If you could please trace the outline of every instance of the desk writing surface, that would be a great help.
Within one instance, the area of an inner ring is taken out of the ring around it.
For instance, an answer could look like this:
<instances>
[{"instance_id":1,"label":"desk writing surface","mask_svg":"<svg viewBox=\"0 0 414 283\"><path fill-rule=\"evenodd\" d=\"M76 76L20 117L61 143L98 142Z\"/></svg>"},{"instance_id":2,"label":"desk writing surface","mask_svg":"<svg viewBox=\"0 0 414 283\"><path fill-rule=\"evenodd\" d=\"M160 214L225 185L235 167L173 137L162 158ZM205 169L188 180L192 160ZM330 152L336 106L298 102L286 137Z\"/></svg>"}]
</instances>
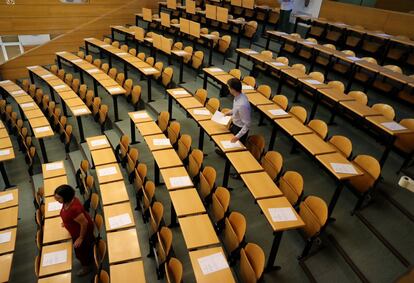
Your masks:
<instances>
[{"instance_id":1,"label":"desk writing surface","mask_svg":"<svg viewBox=\"0 0 414 283\"><path fill-rule=\"evenodd\" d=\"M0 209L6 208L18 205L19 197L18 189L16 188L14 189L9 189L4 191L0 191L0 197L3 197L7 195L7 197L11 198L10 195L12 196L12 199L8 201L1 203L0 204Z\"/></svg>"},{"instance_id":2,"label":"desk writing surface","mask_svg":"<svg viewBox=\"0 0 414 283\"><path fill-rule=\"evenodd\" d=\"M176 10L177 6L176 0L167 0L167 8L174 10Z\"/></svg>"},{"instance_id":3,"label":"desk writing surface","mask_svg":"<svg viewBox=\"0 0 414 283\"><path fill-rule=\"evenodd\" d=\"M73 107L86 105L85 104L78 96L77 98L73 98L71 99L65 100L65 104L69 107Z\"/></svg>"},{"instance_id":4,"label":"desk writing surface","mask_svg":"<svg viewBox=\"0 0 414 283\"><path fill-rule=\"evenodd\" d=\"M144 136L159 134L162 134L162 132L156 123L152 121L148 122L135 124L135 126L143 137Z\"/></svg>"},{"instance_id":5,"label":"desk writing surface","mask_svg":"<svg viewBox=\"0 0 414 283\"><path fill-rule=\"evenodd\" d=\"M297 119L293 117L290 118L280 119L278 119L274 120L276 124L291 136L312 133L313 131L309 128L304 125Z\"/></svg>"},{"instance_id":6,"label":"desk writing surface","mask_svg":"<svg viewBox=\"0 0 414 283\"><path fill-rule=\"evenodd\" d=\"M248 92L250 93L245 93L246 97L248 98L249 102L255 106L264 105L274 104L274 102L273 102L258 92Z\"/></svg>"},{"instance_id":7,"label":"desk writing surface","mask_svg":"<svg viewBox=\"0 0 414 283\"><path fill-rule=\"evenodd\" d=\"M212 273L204 274L200 266L198 259L215 254L220 253L224 256L226 255L221 247L212 247L210 248L197 250L189 252L189 255L196 280L196 282L201 283L211 283L220 282L231 283L235 282L231 269L228 267L217 271Z\"/></svg>"},{"instance_id":8,"label":"desk writing surface","mask_svg":"<svg viewBox=\"0 0 414 283\"><path fill-rule=\"evenodd\" d=\"M305 77L309 76L301 70L300 69L292 68L283 68L285 69L281 69L281 72L286 75L292 78L297 79L304 77Z\"/></svg>"},{"instance_id":9,"label":"desk writing surface","mask_svg":"<svg viewBox=\"0 0 414 283\"><path fill-rule=\"evenodd\" d=\"M15 97L14 100L19 104L31 102L35 102L34 101L32 97L28 95L24 95L24 96Z\"/></svg>"},{"instance_id":10,"label":"desk writing surface","mask_svg":"<svg viewBox=\"0 0 414 283\"><path fill-rule=\"evenodd\" d=\"M2 243L0 243L0 255L3 254L11 252L13 252L15 249L16 238L17 228L11 228L9 229L8 229L0 231L0 234L10 233L11 237L10 236L10 241Z\"/></svg>"},{"instance_id":11,"label":"desk writing surface","mask_svg":"<svg viewBox=\"0 0 414 283\"><path fill-rule=\"evenodd\" d=\"M294 139L309 152L314 156L322 154L332 153L336 152L336 150L333 146L326 142L316 134L315 133L311 133L311 134L298 135L294 136Z\"/></svg>"},{"instance_id":12,"label":"desk writing surface","mask_svg":"<svg viewBox=\"0 0 414 283\"><path fill-rule=\"evenodd\" d=\"M396 130L390 129L384 126L382 123L398 123L394 121L385 117L386 116L370 116L365 118L367 119L367 120L383 131L390 135L409 134L413 134L414 132L414 130L411 130L405 127L404 128L406 129Z\"/></svg>"},{"instance_id":13,"label":"desk writing surface","mask_svg":"<svg viewBox=\"0 0 414 283\"><path fill-rule=\"evenodd\" d=\"M90 137L86 138L86 140L88 147L90 151L97 150L105 148L110 148L111 146L105 135L100 135L98 136Z\"/></svg>"},{"instance_id":14,"label":"desk writing surface","mask_svg":"<svg viewBox=\"0 0 414 283\"><path fill-rule=\"evenodd\" d=\"M71 283L71 274L69 271L68 273L58 274L59 275L50 276L43 278L41 278L36 282L41 283L58 283L56 282L63 283Z\"/></svg>"},{"instance_id":15,"label":"desk writing surface","mask_svg":"<svg viewBox=\"0 0 414 283\"><path fill-rule=\"evenodd\" d=\"M42 249L41 259L39 272L39 276L46 276L71 270L72 266L72 243L71 241L67 241L67 242L56 244L44 246ZM61 251L62 250L66 250L67 252L67 257L66 262L51 265L47 266L43 266L44 255L53 252Z\"/></svg>"},{"instance_id":16,"label":"desk writing surface","mask_svg":"<svg viewBox=\"0 0 414 283\"><path fill-rule=\"evenodd\" d=\"M360 176L364 174L362 173L360 169L347 159L340 153L337 152L335 153L319 155L316 156L317 160L337 179L340 180L344 180L349 179L356 176ZM352 165L355 169L357 173L358 174L352 174L336 173L333 169L331 163L338 163Z\"/></svg>"},{"instance_id":17,"label":"desk writing surface","mask_svg":"<svg viewBox=\"0 0 414 283\"><path fill-rule=\"evenodd\" d=\"M188 109L195 108L199 108L203 107L203 103L202 105L195 97L187 97L183 98L177 99L177 103L179 103L183 108Z\"/></svg>"},{"instance_id":18,"label":"desk writing surface","mask_svg":"<svg viewBox=\"0 0 414 283\"><path fill-rule=\"evenodd\" d=\"M44 216L45 218L49 218L53 217L60 216L60 209L54 210L54 208L52 205L51 209L53 210L49 210L49 204L52 203L54 203L53 204L57 202L54 197L55 196L44 197L45 211Z\"/></svg>"},{"instance_id":19,"label":"desk writing surface","mask_svg":"<svg viewBox=\"0 0 414 283\"><path fill-rule=\"evenodd\" d=\"M217 80L222 83L222 84L227 85L228 80L232 79L233 78L235 77L229 74L224 74L222 75L216 75L214 76L216 80Z\"/></svg>"},{"instance_id":20,"label":"desk writing surface","mask_svg":"<svg viewBox=\"0 0 414 283\"><path fill-rule=\"evenodd\" d=\"M223 69L215 67L211 67L209 68L203 68L203 71L209 75L214 77L215 76L220 75L224 75L229 74L223 70Z\"/></svg>"},{"instance_id":21,"label":"desk writing surface","mask_svg":"<svg viewBox=\"0 0 414 283\"><path fill-rule=\"evenodd\" d=\"M122 180L121 180L100 185L99 190L100 188L100 193L102 201L102 205L104 206L123 202L128 202L129 198L125 184L126 183Z\"/></svg>"},{"instance_id":22,"label":"desk writing surface","mask_svg":"<svg viewBox=\"0 0 414 283\"><path fill-rule=\"evenodd\" d=\"M128 114L130 118L134 123L138 123L147 122L153 121L153 120L150 115L149 115L147 111L143 110L141 111L129 112Z\"/></svg>"},{"instance_id":23,"label":"desk writing surface","mask_svg":"<svg viewBox=\"0 0 414 283\"><path fill-rule=\"evenodd\" d=\"M8 282L10 277L11 267L13 259L13 253L8 253L10 254L7 254L0 256L0 266L3 268L0 268L0 282Z\"/></svg>"},{"instance_id":24,"label":"desk writing surface","mask_svg":"<svg viewBox=\"0 0 414 283\"><path fill-rule=\"evenodd\" d=\"M247 188L253 196L255 200L266 198L277 197L282 196L283 194L275 183L270 177L267 172L255 172L253 173L248 173L240 175Z\"/></svg>"},{"instance_id":25,"label":"desk writing surface","mask_svg":"<svg viewBox=\"0 0 414 283\"><path fill-rule=\"evenodd\" d=\"M220 243L209 217L207 214L200 214L202 215L197 215L180 218L177 219L181 228L182 234L188 250L191 250L218 244Z\"/></svg>"},{"instance_id":26,"label":"desk writing surface","mask_svg":"<svg viewBox=\"0 0 414 283\"><path fill-rule=\"evenodd\" d=\"M60 95L61 99L66 100L75 98L79 98L76 94L75 92L71 91L62 91L64 92L59 92L59 97Z\"/></svg>"},{"instance_id":27,"label":"desk writing surface","mask_svg":"<svg viewBox=\"0 0 414 283\"><path fill-rule=\"evenodd\" d=\"M151 151L161 150L166 149L171 149L172 147L171 143L165 145L163 144L159 145L159 144L154 144L154 142L156 143L158 139L159 140L170 140L163 134L159 134L155 135L145 136L144 139L146 143L150 150Z\"/></svg>"},{"instance_id":28,"label":"desk writing surface","mask_svg":"<svg viewBox=\"0 0 414 283\"><path fill-rule=\"evenodd\" d=\"M123 180L123 176L118 164L119 163L111 163L113 164L109 164L96 167L96 172L98 179L99 184L102 184L116 181Z\"/></svg>"},{"instance_id":29,"label":"desk writing surface","mask_svg":"<svg viewBox=\"0 0 414 283\"><path fill-rule=\"evenodd\" d=\"M183 177L188 176L188 173L184 166L179 166L177 167L169 168L160 170L160 173L167 189L167 190L171 191L174 190L178 190L191 187L194 187L194 185L191 181L189 185L187 185L173 186L170 181L170 178L177 177Z\"/></svg>"},{"instance_id":30,"label":"desk writing surface","mask_svg":"<svg viewBox=\"0 0 414 283\"><path fill-rule=\"evenodd\" d=\"M132 228L133 229L123 230L108 233L107 236L108 254L109 264L118 263L124 261L132 260L141 258L141 253L138 239L136 229ZM127 244L119 244L121 243L129 243Z\"/></svg>"},{"instance_id":31,"label":"desk writing surface","mask_svg":"<svg viewBox=\"0 0 414 283\"><path fill-rule=\"evenodd\" d=\"M188 110L188 112L193 119L197 121L200 121L211 120L211 119L213 115L208 109L204 107L199 107L201 108L193 108ZM206 113L208 112L209 114Z\"/></svg>"},{"instance_id":32,"label":"desk writing surface","mask_svg":"<svg viewBox=\"0 0 414 283\"><path fill-rule=\"evenodd\" d=\"M71 239L71 236L65 227L62 227L62 221L61 217L52 217L54 218L49 218L45 219L44 225L43 236L43 245L46 245L58 242L66 241Z\"/></svg>"},{"instance_id":33,"label":"desk writing surface","mask_svg":"<svg viewBox=\"0 0 414 283\"><path fill-rule=\"evenodd\" d=\"M333 101L337 102L344 101L353 101L356 100L352 97L348 95L347 95L339 90L334 88L324 88L318 90L323 96L328 98Z\"/></svg>"},{"instance_id":34,"label":"desk writing surface","mask_svg":"<svg viewBox=\"0 0 414 283\"><path fill-rule=\"evenodd\" d=\"M11 141L9 137L4 137L6 138L0 138L0 150L3 149L7 148L11 148L13 147Z\"/></svg>"},{"instance_id":35,"label":"desk writing surface","mask_svg":"<svg viewBox=\"0 0 414 283\"><path fill-rule=\"evenodd\" d=\"M156 162L159 168L162 169L173 167L182 166L183 164L174 149L164 149L166 150L161 150L152 152L153 154L154 159Z\"/></svg>"},{"instance_id":36,"label":"desk writing surface","mask_svg":"<svg viewBox=\"0 0 414 283\"><path fill-rule=\"evenodd\" d=\"M32 128L36 128L46 126L50 126L49 121L43 116L44 117L35 118L30 120L29 122L32 127Z\"/></svg>"},{"instance_id":37,"label":"desk writing surface","mask_svg":"<svg viewBox=\"0 0 414 283\"><path fill-rule=\"evenodd\" d=\"M206 213L205 208L196 189L192 188L188 188L190 189L186 189L171 191L169 192L171 200L172 205L173 205L176 212L177 217L183 217L191 215Z\"/></svg>"},{"instance_id":38,"label":"desk writing surface","mask_svg":"<svg viewBox=\"0 0 414 283\"><path fill-rule=\"evenodd\" d=\"M68 184L68 180L66 175L62 175L62 176L55 177L46 179L44 179L44 193L45 197L51 196L55 195L54 194L55 189L61 185L66 184Z\"/></svg>"},{"instance_id":39,"label":"desk writing surface","mask_svg":"<svg viewBox=\"0 0 414 283\"><path fill-rule=\"evenodd\" d=\"M263 171L263 169L259 162L257 161L249 151L243 151L239 152L236 152L226 153L226 156L231 163L235 169L239 174L246 173L254 172Z\"/></svg>"},{"instance_id":40,"label":"desk writing surface","mask_svg":"<svg viewBox=\"0 0 414 283\"><path fill-rule=\"evenodd\" d=\"M4 138L9 137L9 135L6 129L2 128L1 130L0 128L0 138Z\"/></svg>"},{"instance_id":41,"label":"desk writing surface","mask_svg":"<svg viewBox=\"0 0 414 283\"><path fill-rule=\"evenodd\" d=\"M15 157L15 156L13 148L9 148L4 150L8 150L8 153L4 155L1 155L0 158L0 162L2 162L16 158Z\"/></svg>"},{"instance_id":42,"label":"desk writing surface","mask_svg":"<svg viewBox=\"0 0 414 283\"><path fill-rule=\"evenodd\" d=\"M267 220L271 226L274 232L278 232L283 231L295 229L305 226L305 224L289 202L286 197L278 197L276 198L271 198L258 200L257 203L261 209ZM277 222L273 221L272 217L269 211L269 208L290 208L295 215L297 219L290 221L279 221Z\"/></svg>"},{"instance_id":43,"label":"desk writing surface","mask_svg":"<svg viewBox=\"0 0 414 283\"><path fill-rule=\"evenodd\" d=\"M114 151L113 152L112 148L105 148L103 149L95 150L91 151L91 155L93 160L94 165L97 166L113 163L115 163L117 162Z\"/></svg>"},{"instance_id":44,"label":"desk writing surface","mask_svg":"<svg viewBox=\"0 0 414 283\"><path fill-rule=\"evenodd\" d=\"M222 151L225 153L230 152L242 151L246 151L246 147L239 141L238 140L237 145L239 145L239 147L225 148L222 143L223 142L231 141L231 140L235 135L231 133L227 134L213 135L212 138L215 143L220 149Z\"/></svg>"},{"instance_id":45,"label":"desk writing surface","mask_svg":"<svg viewBox=\"0 0 414 283\"><path fill-rule=\"evenodd\" d=\"M355 101L344 101L339 104L346 108L353 112L362 117L373 116L381 116L383 115L379 112L366 105L359 103L361 102Z\"/></svg>"},{"instance_id":46,"label":"desk writing surface","mask_svg":"<svg viewBox=\"0 0 414 283\"><path fill-rule=\"evenodd\" d=\"M200 121L199 123L200 125L207 134L207 135L211 136L213 135L230 133L229 129L225 126L221 124L219 124L214 121L210 120L205 120L207 121Z\"/></svg>"},{"instance_id":47,"label":"desk writing surface","mask_svg":"<svg viewBox=\"0 0 414 283\"><path fill-rule=\"evenodd\" d=\"M273 104L263 105L258 105L258 109L265 115L271 119L279 119L292 117L290 116L292 115L285 111L287 113L282 115L278 115L272 114L271 110L272 111L277 110L283 110L280 106L274 103Z\"/></svg>"},{"instance_id":48,"label":"desk writing surface","mask_svg":"<svg viewBox=\"0 0 414 283\"><path fill-rule=\"evenodd\" d=\"M144 266L142 259L137 261L133 261L120 264L110 265L110 282L115 283L135 283L137 282L144 283L146 282Z\"/></svg>"},{"instance_id":49,"label":"desk writing surface","mask_svg":"<svg viewBox=\"0 0 414 283\"><path fill-rule=\"evenodd\" d=\"M242 7L252 10L254 9L254 4L255 0L242 0Z\"/></svg>"},{"instance_id":50,"label":"desk writing surface","mask_svg":"<svg viewBox=\"0 0 414 283\"><path fill-rule=\"evenodd\" d=\"M32 127L34 131L35 136L38 140L39 139L47 137L55 135L49 124L39 127ZM37 117L36 119L38 119ZM29 122L30 124L30 121Z\"/></svg>"},{"instance_id":51,"label":"desk writing surface","mask_svg":"<svg viewBox=\"0 0 414 283\"><path fill-rule=\"evenodd\" d=\"M121 230L127 228L135 227L135 223L133 214L130 202L126 202L120 203L104 206L103 209L105 221L105 226L107 233L108 231ZM120 215L124 215L124 213L128 215L131 223L118 227L112 227L110 224L110 219L111 217L115 217Z\"/></svg>"}]
</instances>

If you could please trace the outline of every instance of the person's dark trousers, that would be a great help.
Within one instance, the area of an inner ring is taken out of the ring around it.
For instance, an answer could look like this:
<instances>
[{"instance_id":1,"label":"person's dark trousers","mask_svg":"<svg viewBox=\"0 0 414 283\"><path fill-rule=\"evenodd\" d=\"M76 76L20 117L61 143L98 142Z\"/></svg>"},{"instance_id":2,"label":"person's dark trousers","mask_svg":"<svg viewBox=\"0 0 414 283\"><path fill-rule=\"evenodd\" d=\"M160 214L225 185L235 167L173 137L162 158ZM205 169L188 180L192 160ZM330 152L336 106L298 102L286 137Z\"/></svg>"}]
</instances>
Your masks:
<instances>
[{"instance_id":1,"label":"person's dark trousers","mask_svg":"<svg viewBox=\"0 0 414 283\"><path fill-rule=\"evenodd\" d=\"M290 25L289 23L290 17L292 10L280 10L280 14L278 30L289 33L290 31L289 27Z\"/></svg>"},{"instance_id":2,"label":"person's dark trousers","mask_svg":"<svg viewBox=\"0 0 414 283\"><path fill-rule=\"evenodd\" d=\"M241 127L236 126L238 125L232 124L230 128L231 133L235 135L237 135L237 134L241 129ZM241 143L245 144L246 141L248 136L248 132L247 132L239 139Z\"/></svg>"}]
</instances>

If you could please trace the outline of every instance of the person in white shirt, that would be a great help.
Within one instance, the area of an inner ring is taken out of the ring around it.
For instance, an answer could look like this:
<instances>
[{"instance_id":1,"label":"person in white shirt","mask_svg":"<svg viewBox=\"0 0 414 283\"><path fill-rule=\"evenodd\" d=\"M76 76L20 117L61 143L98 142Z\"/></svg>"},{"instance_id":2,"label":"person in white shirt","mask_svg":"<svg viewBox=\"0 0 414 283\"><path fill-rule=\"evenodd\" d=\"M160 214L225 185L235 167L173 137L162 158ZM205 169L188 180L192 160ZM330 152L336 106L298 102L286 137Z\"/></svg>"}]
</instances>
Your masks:
<instances>
[{"instance_id":1,"label":"person in white shirt","mask_svg":"<svg viewBox=\"0 0 414 283\"><path fill-rule=\"evenodd\" d=\"M285 32L289 32L289 22L291 13L293 8L293 4L294 0L279 0L281 6L280 10L279 25L279 30Z\"/></svg>"},{"instance_id":2,"label":"person in white shirt","mask_svg":"<svg viewBox=\"0 0 414 283\"><path fill-rule=\"evenodd\" d=\"M236 78L230 78L227 83L229 91L234 97L232 110L231 110L224 114L227 116L232 116L232 124L230 130L235 136L231 141L233 143L239 140L243 143L246 141L250 127L251 123L251 109L250 104L247 97L242 93L242 84L240 80Z\"/></svg>"}]
</instances>

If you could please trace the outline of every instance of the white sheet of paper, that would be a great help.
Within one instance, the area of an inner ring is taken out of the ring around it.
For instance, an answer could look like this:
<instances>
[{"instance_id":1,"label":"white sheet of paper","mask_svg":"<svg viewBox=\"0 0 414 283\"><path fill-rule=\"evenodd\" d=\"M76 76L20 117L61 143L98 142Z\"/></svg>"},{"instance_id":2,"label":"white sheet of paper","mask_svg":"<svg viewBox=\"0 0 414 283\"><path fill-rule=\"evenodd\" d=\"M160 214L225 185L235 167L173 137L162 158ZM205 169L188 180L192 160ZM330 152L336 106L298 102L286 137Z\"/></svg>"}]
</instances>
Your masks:
<instances>
[{"instance_id":1,"label":"white sheet of paper","mask_svg":"<svg viewBox=\"0 0 414 283\"><path fill-rule=\"evenodd\" d=\"M310 84L317 85L323 84L322 82L312 79L308 79L303 81L306 82Z\"/></svg>"},{"instance_id":2,"label":"white sheet of paper","mask_svg":"<svg viewBox=\"0 0 414 283\"><path fill-rule=\"evenodd\" d=\"M67 261L67 249L63 250L47 253L43 254L43 261L42 266L48 266L57 264L64 263Z\"/></svg>"},{"instance_id":3,"label":"white sheet of paper","mask_svg":"<svg viewBox=\"0 0 414 283\"><path fill-rule=\"evenodd\" d=\"M150 116L146 113L145 112L141 113L136 113L132 116L136 119L140 119L147 118Z\"/></svg>"},{"instance_id":4,"label":"white sheet of paper","mask_svg":"<svg viewBox=\"0 0 414 283\"><path fill-rule=\"evenodd\" d=\"M347 57L347 58L353 61L357 61L361 60L361 58L353 56L351 56Z\"/></svg>"},{"instance_id":5,"label":"white sheet of paper","mask_svg":"<svg viewBox=\"0 0 414 283\"><path fill-rule=\"evenodd\" d=\"M58 85L54 87L55 90L60 89L62 89L66 87L66 85L62 84L63 85Z\"/></svg>"},{"instance_id":6,"label":"white sheet of paper","mask_svg":"<svg viewBox=\"0 0 414 283\"><path fill-rule=\"evenodd\" d=\"M0 244L10 242L12 233L9 231L10 232L0 233Z\"/></svg>"},{"instance_id":7,"label":"white sheet of paper","mask_svg":"<svg viewBox=\"0 0 414 283\"><path fill-rule=\"evenodd\" d=\"M100 46L100 47L104 48L112 46L109 44L104 44Z\"/></svg>"},{"instance_id":8,"label":"white sheet of paper","mask_svg":"<svg viewBox=\"0 0 414 283\"><path fill-rule=\"evenodd\" d=\"M63 169L63 162L57 162L53 163L50 163L46 164L46 171L50 171L54 170Z\"/></svg>"},{"instance_id":9,"label":"white sheet of paper","mask_svg":"<svg viewBox=\"0 0 414 283\"><path fill-rule=\"evenodd\" d=\"M118 87L111 87L107 89L108 91L109 92L122 91L122 88Z\"/></svg>"},{"instance_id":10,"label":"white sheet of paper","mask_svg":"<svg viewBox=\"0 0 414 283\"><path fill-rule=\"evenodd\" d=\"M56 201L54 202L52 202L48 203L48 211L54 211L61 210L61 209L63 205L63 204L60 203Z\"/></svg>"},{"instance_id":11,"label":"white sheet of paper","mask_svg":"<svg viewBox=\"0 0 414 283\"><path fill-rule=\"evenodd\" d=\"M224 269L229 268L227 261L222 252L218 252L220 253L215 253L211 255L199 258L198 262L203 273L205 275L219 271Z\"/></svg>"},{"instance_id":12,"label":"white sheet of paper","mask_svg":"<svg viewBox=\"0 0 414 283\"><path fill-rule=\"evenodd\" d=\"M255 88L249 85L243 84L242 86L242 90L252 90Z\"/></svg>"},{"instance_id":13,"label":"white sheet of paper","mask_svg":"<svg viewBox=\"0 0 414 283\"><path fill-rule=\"evenodd\" d=\"M280 62L271 62L272 65L277 66L286 66L286 65Z\"/></svg>"},{"instance_id":14,"label":"white sheet of paper","mask_svg":"<svg viewBox=\"0 0 414 283\"><path fill-rule=\"evenodd\" d=\"M291 207L284 207L280 208L269 208L269 212L271 216L273 222L278 222L293 221L297 220L297 218Z\"/></svg>"},{"instance_id":15,"label":"white sheet of paper","mask_svg":"<svg viewBox=\"0 0 414 283\"><path fill-rule=\"evenodd\" d=\"M99 140L95 140L91 141L91 144L93 147L98 146L109 144L108 143L106 139L97 139Z\"/></svg>"},{"instance_id":16,"label":"white sheet of paper","mask_svg":"<svg viewBox=\"0 0 414 283\"><path fill-rule=\"evenodd\" d=\"M209 110L201 109L194 109L193 112L195 115L202 115L207 116L211 115L211 112Z\"/></svg>"},{"instance_id":17,"label":"white sheet of paper","mask_svg":"<svg viewBox=\"0 0 414 283\"><path fill-rule=\"evenodd\" d=\"M0 203L3 203L8 202L13 200L13 194L11 193L10 193L0 196Z\"/></svg>"},{"instance_id":18,"label":"white sheet of paper","mask_svg":"<svg viewBox=\"0 0 414 283\"><path fill-rule=\"evenodd\" d=\"M47 78L55 76L52 74L48 74L40 76L43 78Z\"/></svg>"},{"instance_id":19,"label":"white sheet of paper","mask_svg":"<svg viewBox=\"0 0 414 283\"><path fill-rule=\"evenodd\" d=\"M115 167L110 167L106 168L100 169L98 173L100 177L116 174L117 172L117 171Z\"/></svg>"},{"instance_id":20,"label":"white sheet of paper","mask_svg":"<svg viewBox=\"0 0 414 283\"><path fill-rule=\"evenodd\" d=\"M245 51L245 53L250 55L253 54L258 54L258 52L254 50L247 50L249 51Z\"/></svg>"},{"instance_id":21,"label":"white sheet of paper","mask_svg":"<svg viewBox=\"0 0 414 283\"><path fill-rule=\"evenodd\" d=\"M144 68L145 72L158 72L158 70L152 67L146 67L148 68Z\"/></svg>"},{"instance_id":22,"label":"white sheet of paper","mask_svg":"<svg viewBox=\"0 0 414 283\"><path fill-rule=\"evenodd\" d=\"M310 41L305 41L302 43L306 44L311 45L316 45L317 43Z\"/></svg>"},{"instance_id":23,"label":"white sheet of paper","mask_svg":"<svg viewBox=\"0 0 414 283\"><path fill-rule=\"evenodd\" d=\"M229 122L231 118L231 116L225 116L222 112L218 111L216 111L212 117L211 121L212 120L217 123L224 125L227 125Z\"/></svg>"},{"instance_id":24,"label":"white sheet of paper","mask_svg":"<svg viewBox=\"0 0 414 283\"><path fill-rule=\"evenodd\" d=\"M158 146L170 145L171 144L169 139L167 138L164 138L160 139L153 139L153 145Z\"/></svg>"},{"instance_id":25,"label":"white sheet of paper","mask_svg":"<svg viewBox=\"0 0 414 283\"><path fill-rule=\"evenodd\" d=\"M48 126L44 126L46 127L39 127L34 129L35 132L40 133L45 132L50 130L50 127Z\"/></svg>"},{"instance_id":26,"label":"white sheet of paper","mask_svg":"<svg viewBox=\"0 0 414 283\"><path fill-rule=\"evenodd\" d=\"M84 38L84 40L88 40L89 41L95 39L91 37L89 38Z\"/></svg>"},{"instance_id":27,"label":"white sheet of paper","mask_svg":"<svg viewBox=\"0 0 414 283\"><path fill-rule=\"evenodd\" d=\"M177 90L173 91L174 96L175 95L180 95L187 94L189 93L185 90Z\"/></svg>"},{"instance_id":28,"label":"white sheet of paper","mask_svg":"<svg viewBox=\"0 0 414 283\"><path fill-rule=\"evenodd\" d=\"M31 70L36 68L39 66L28 66L27 69Z\"/></svg>"},{"instance_id":29,"label":"white sheet of paper","mask_svg":"<svg viewBox=\"0 0 414 283\"><path fill-rule=\"evenodd\" d=\"M129 53L123 52L119 53L116 54L119 56L124 56L128 54Z\"/></svg>"},{"instance_id":30,"label":"white sheet of paper","mask_svg":"<svg viewBox=\"0 0 414 283\"><path fill-rule=\"evenodd\" d=\"M62 51L60 52L56 52L57 55L61 55L66 54L66 51Z\"/></svg>"},{"instance_id":31,"label":"white sheet of paper","mask_svg":"<svg viewBox=\"0 0 414 283\"><path fill-rule=\"evenodd\" d=\"M353 164L339 163L330 163L333 169L336 173L351 174L357 174L357 172L353 166L351 165Z\"/></svg>"},{"instance_id":32,"label":"white sheet of paper","mask_svg":"<svg viewBox=\"0 0 414 283\"><path fill-rule=\"evenodd\" d=\"M193 185L191 179L190 180L189 176L180 176L178 177L172 177L169 179L171 187L174 188L178 187L191 186Z\"/></svg>"},{"instance_id":33,"label":"white sheet of paper","mask_svg":"<svg viewBox=\"0 0 414 283\"><path fill-rule=\"evenodd\" d=\"M11 96L12 95L24 94L25 92L22 90L17 90L19 91L15 91L11 92Z\"/></svg>"},{"instance_id":34,"label":"white sheet of paper","mask_svg":"<svg viewBox=\"0 0 414 283\"><path fill-rule=\"evenodd\" d=\"M132 223L130 216L126 213L115 216L107 218L111 229L114 229L125 226Z\"/></svg>"},{"instance_id":35,"label":"white sheet of paper","mask_svg":"<svg viewBox=\"0 0 414 283\"><path fill-rule=\"evenodd\" d=\"M403 126L396 122L385 122L380 124L382 125L388 129L394 131L402 130L406 130L407 128Z\"/></svg>"},{"instance_id":36,"label":"white sheet of paper","mask_svg":"<svg viewBox=\"0 0 414 283\"><path fill-rule=\"evenodd\" d=\"M75 59L70 62L76 63L79 63L83 61L83 59Z\"/></svg>"},{"instance_id":37,"label":"white sheet of paper","mask_svg":"<svg viewBox=\"0 0 414 283\"><path fill-rule=\"evenodd\" d=\"M383 33L378 33L377 36L384 37L388 38L392 36L391 35Z\"/></svg>"},{"instance_id":38,"label":"white sheet of paper","mask_svg":"<svg viewBox=\"0 0 414 283\"><path fill-rule=\"evenodd\" d=\"M225 141L221 141L220 143L222 144L223 148L228 149L237 148L241 148L242 146L240 142L238 141L234 143L233 143L229 140Z\"/></svg>"},{"instance_id":39,"label":"white sheet of paper","mask_svg":"<svg viewBox=\"0 0 414 283\"><path fill-rule=\"evenodd\" d=\"M30 103L26 103L20 104L21 108L26 108L35 106L34 105L34 103L32 102L28 102Z\"/></svg>"},{"instance_id":40,"label":"white sheet of paper","mask_svg":"<svg viewBox=\"0 0 414 283\"><path fill-rule=\"evenodd\" d=\"M288 114L287 112L282 109L272 109L267 111L269 112L269 113L275 116L280 116Z\"/></svg>"},{"instance_id":41,"label":"white sheet of paper","mask_svg":"<svg viewBox=\"0 0 414 283\"><path fill-rule=\"evenodd\" d=\"M175 54L179 56L184 56L188 54L186 51L180 50L176 50L178 51L174 51L174 55Z\"/></svg>"},{"instance_id":42,"label":"white sheet of paper","mask_svg":"<svg viewBox=\"0 0 414 283\"><path fill-rule=\"evenodd\" d=\"M100 71L99 69L95 68L96 69L90 69L86 71L90 74L95 73L96 73Z\"/></svg>"},{"instance_id":43,"label":"white sheet of paper","mask_svg":"<svg viewBox=\"0 0 414 283\"><path fill-rule=\"evenodd\" d=\"M0 156L9 155L10 153L10 149L2 149L4 150L0 150Z\"/></svg>"},{"instance_id":44,"label":"white sheet of paper","mask_svg":"<svg viewBox=\"0 0 414 283\"><path fill-rule=\"evenodd\" d=\"M3 80L5 81L0 81L0 85L6 84L12 82L9 80Z\"/></svg>"},{"instance_id":45,"label":"white sheet of paper","mask_svg":"<svg viewBox=\"0 0 414 283\"><path fill-rule=\"evenodd\" d=\"M73 110L73 114L77 115L85 113L89 112L88 111L88 109L86 108L79 108L81 109L77 109Z\"/></svg>"},{"instance_id":46,"label":"white sheet of paper","mask_svg":"<svg viewBox=\"0 0 414 283\"><path fill-rule=\"evenodd\" d=\"M212 72L222 72L224 71L220 68L210 68L208 69Z\"/></svg>"}]
</instances>

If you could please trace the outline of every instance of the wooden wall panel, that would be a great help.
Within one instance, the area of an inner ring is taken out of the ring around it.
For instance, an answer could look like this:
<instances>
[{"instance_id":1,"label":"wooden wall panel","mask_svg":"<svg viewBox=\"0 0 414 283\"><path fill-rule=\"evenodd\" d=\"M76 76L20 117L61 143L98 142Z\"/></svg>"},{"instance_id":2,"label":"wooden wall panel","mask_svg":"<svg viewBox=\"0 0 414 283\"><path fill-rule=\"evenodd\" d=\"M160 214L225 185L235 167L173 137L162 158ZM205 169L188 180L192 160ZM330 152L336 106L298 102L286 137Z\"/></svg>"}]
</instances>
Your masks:
<instances>
[{"instance_id":1,"label":"wooden wall panel","mask_svg":"<svg viewBox=\"0 0 414 283\"><path fill-rule=\"evenodd\" d=\"M142 7L157 8L157 2L149 0L134 0L125 2L121 5L111 5L111 9L92 18L87 17L88 21L78 17L77 21L68 17L60 17L60 20L49 24L48 19L44 18L32 26L25 27L23 20L20 27L13 27L18 31L18 34L22 34L26 31L36 30L46 33L53 33L57 28L67 32L42 45L31 49L20 56L8 61L0 66L0 76L4 79L15 79L29 76L25 66L52 64L56 57L54 52L63 51L76 51L83 43L83 39L87 37L96 37L100 38L105 34L110 34L110 25L119 25L129 23L134 23L135 18L134 13L140 11ZM106 0L91 0L91 2L98 2L101 4L107 2L115 3L114 1ZM69 31L65 31L72 25L76 26ZM5 19L0 19L0 27L3 28L1 22ZM41 0L40 3L46 3L46 0ZM64 25L66 20L67 26Z\"/></svg>"},{"instance_id":2,"label":"wooden wall panel","mask_svg":"<svg viewBox=\"0 0 414 283\"><path fill-rule=\"evenodd\" d=\"M361 25L370 30L382 30L394 34L406 35L414 39L414 29L411 28L414 26L414 15L386 10L367 7L324 0L322 4L319 17L323 17L333 21L338 21L353 25Z\"/></svg>"},{"instance_id":3,"label":"wooden wall panel","mask_svg":"<svg viewBox=\"0 0 414 283\"><path fill-rule=\"evenodd\" d=\"M412 0L377 0L375 6L376 8L390 10L404 12L408 12L414 10L414 1Z\"/></svg>"}]
</instances>

